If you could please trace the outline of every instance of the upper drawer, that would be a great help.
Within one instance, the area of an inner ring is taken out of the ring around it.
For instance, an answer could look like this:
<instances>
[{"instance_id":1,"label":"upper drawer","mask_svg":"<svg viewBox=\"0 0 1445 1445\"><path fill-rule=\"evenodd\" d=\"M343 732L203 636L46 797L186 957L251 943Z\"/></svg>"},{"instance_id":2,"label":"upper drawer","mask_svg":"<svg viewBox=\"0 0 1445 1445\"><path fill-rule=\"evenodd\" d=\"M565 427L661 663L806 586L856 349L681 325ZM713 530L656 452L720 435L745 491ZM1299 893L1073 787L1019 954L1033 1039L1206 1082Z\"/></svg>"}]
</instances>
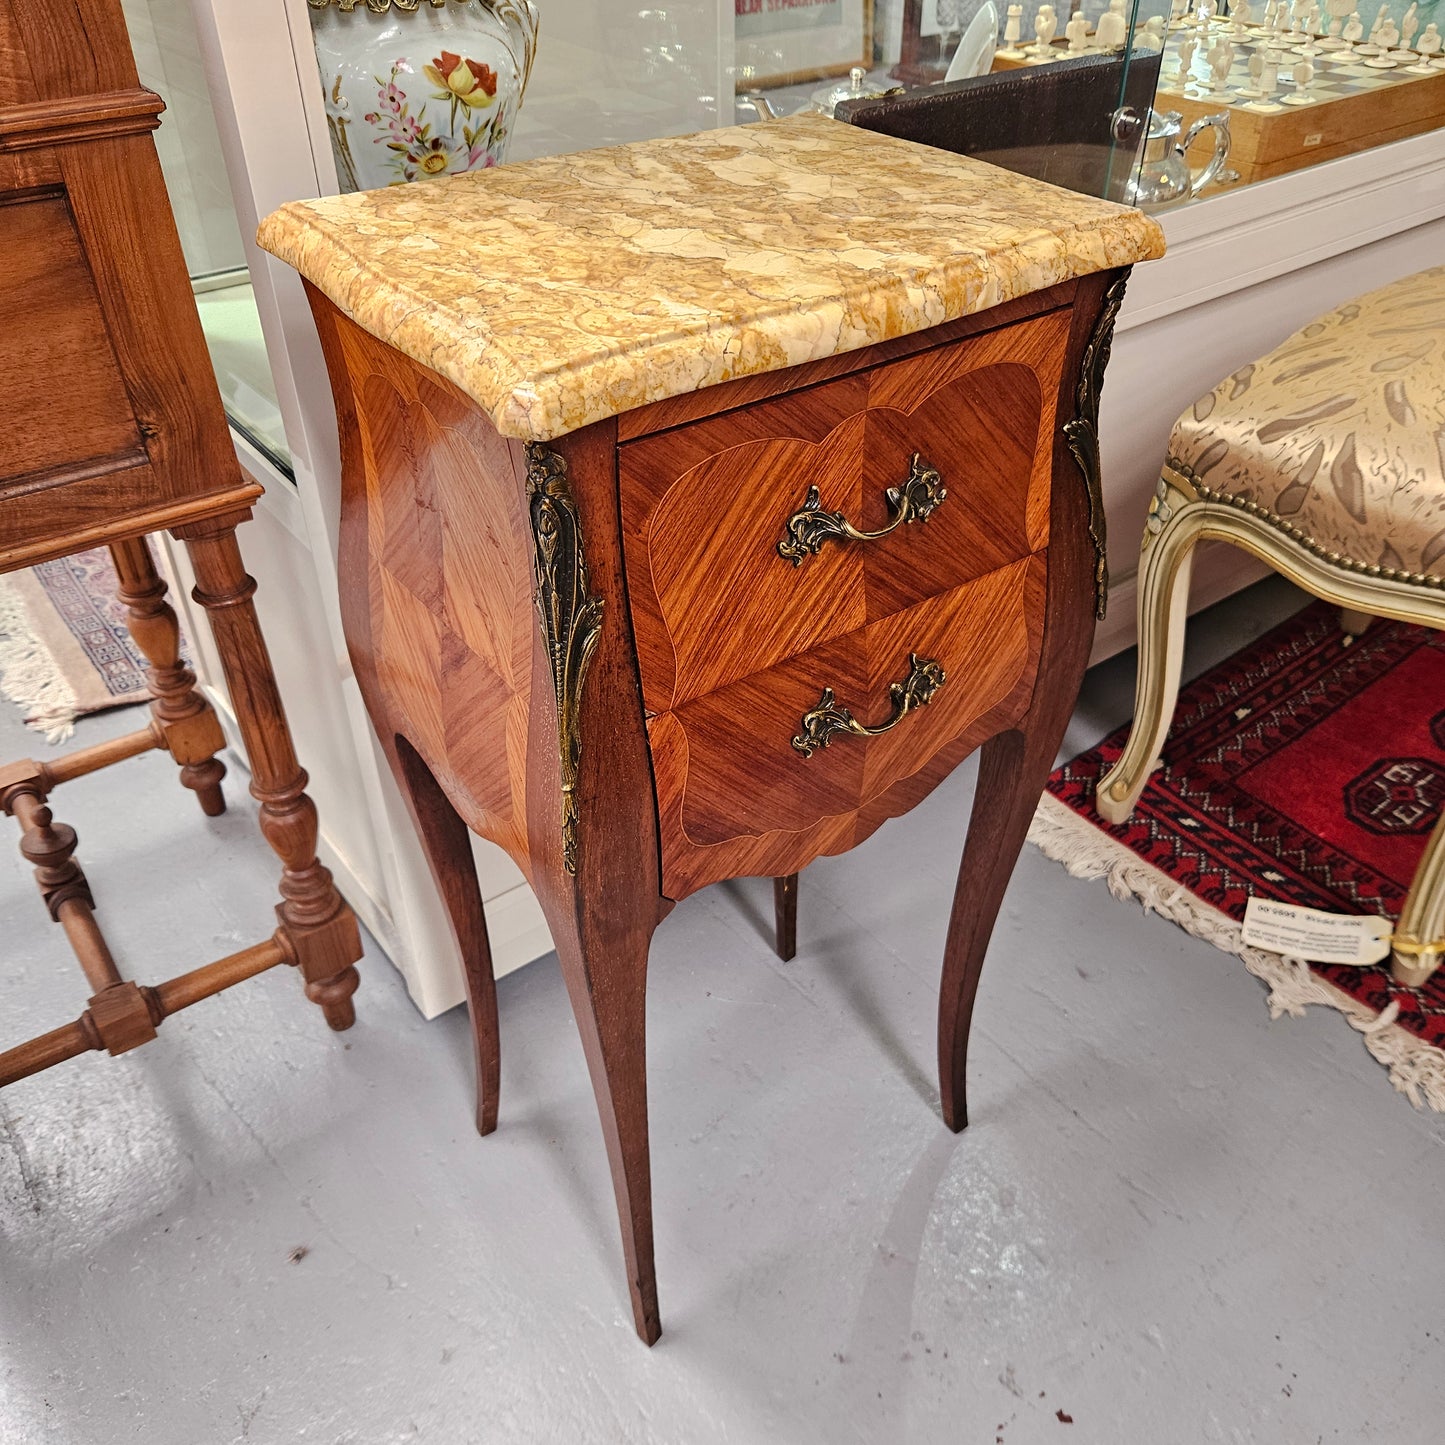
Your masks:
<instances>
[{"instance_id":1,"label":"upper drawer","mask_svg":"<svg viewBox=\"0 0 1445 1445\"><path fill-rule=\"evenodd\" d=\"M656 714L987 573L1045 546L1055 405L1070 313L1058 311L628 443L619 448L619 483L628 586L646 709ZM791 534L797 543L785 557L778 548ZM850 533L883 533L863 541Z\"/></svg>"}]
</instances>

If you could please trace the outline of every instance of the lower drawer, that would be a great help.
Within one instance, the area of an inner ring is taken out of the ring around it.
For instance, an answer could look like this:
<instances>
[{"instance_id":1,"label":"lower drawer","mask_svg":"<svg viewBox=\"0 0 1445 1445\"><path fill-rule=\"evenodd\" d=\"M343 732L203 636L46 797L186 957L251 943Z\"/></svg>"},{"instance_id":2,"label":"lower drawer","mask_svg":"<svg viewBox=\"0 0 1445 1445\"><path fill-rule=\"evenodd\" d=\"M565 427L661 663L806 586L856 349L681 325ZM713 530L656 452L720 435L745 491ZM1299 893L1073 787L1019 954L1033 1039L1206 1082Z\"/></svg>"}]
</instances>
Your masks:
<instances>
[{"instance_id":1,"label":"lower drawer","mask_svg":"<svg viewBox=\"0 0 1445 1445\"><path fill-rule=\"evenodd\" d=\"M852 848L883 821L912 807L977 744L1024 712L1031 696L1042 634L1046 553L1038 553L826 643L649 720L649 735L657 784L664 892L675 899L717 879L748 874L778 876L796 871L814 857ZM871 733L848 731L845 714Z\"/></svg>"}]
</instances>

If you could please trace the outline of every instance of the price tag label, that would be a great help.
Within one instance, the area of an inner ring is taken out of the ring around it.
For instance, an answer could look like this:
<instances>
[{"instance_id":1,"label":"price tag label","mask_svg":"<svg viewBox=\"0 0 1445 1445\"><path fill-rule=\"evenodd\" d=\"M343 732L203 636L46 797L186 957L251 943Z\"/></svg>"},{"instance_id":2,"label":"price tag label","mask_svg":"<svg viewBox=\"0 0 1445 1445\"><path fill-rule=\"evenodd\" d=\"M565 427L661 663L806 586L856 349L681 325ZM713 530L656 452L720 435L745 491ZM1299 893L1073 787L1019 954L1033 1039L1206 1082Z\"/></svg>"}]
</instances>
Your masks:
<instances>
[{"instance_id":1,"label":"price tag label","mask_svg":"<svg viewBox=\"0 0 1445 1445\"><path fill-rule=\"evenodd\" d=\"M1253 897L1247 903L1242 936L1246 945L1314 962L1361 966L1376 964L1390 955L1393 926L1390 920L1381 916L1337 914Z\"/></svg>"}]
</instances>

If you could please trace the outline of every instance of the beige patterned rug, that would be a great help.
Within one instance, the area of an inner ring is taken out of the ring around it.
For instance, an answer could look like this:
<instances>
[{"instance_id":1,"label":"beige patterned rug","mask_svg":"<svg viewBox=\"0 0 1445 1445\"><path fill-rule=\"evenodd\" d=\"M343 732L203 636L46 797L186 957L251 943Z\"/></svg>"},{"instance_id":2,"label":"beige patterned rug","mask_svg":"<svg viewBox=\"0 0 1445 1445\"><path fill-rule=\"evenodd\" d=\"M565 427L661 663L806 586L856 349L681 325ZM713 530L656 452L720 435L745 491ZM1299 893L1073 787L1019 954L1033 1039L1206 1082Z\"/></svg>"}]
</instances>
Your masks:
<instances>
[{"instance_id":1,"label":"beige patterned rug","mask_svg":"<svg viewBox=\"0 0 1445 1445\"><path fill-rule=\"evenodd\" d=\"M44 734L48 742L60 742L70 735L78 716L146 701L145 661L126 630L124 609L115 596L117 581L107 550L98 548L0 577L0 692L22 710L27 725Z\"/></svg>"}]
</instances>

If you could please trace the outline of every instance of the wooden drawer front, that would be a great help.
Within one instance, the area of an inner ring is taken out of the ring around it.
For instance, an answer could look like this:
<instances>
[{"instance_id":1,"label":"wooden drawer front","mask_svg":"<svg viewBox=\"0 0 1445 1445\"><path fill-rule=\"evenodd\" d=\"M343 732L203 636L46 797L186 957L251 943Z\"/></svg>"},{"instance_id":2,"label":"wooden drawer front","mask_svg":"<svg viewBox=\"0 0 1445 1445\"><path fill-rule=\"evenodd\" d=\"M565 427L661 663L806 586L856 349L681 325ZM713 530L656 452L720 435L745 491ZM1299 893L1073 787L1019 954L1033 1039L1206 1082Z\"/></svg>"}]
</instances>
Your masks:
<instances>
[{"instance_id":1,"label":"wooden drawer front","mask_svg":"<svg viewBox=\"0 0 1445 1445\"><path fill-rule=\"evenodd\" d=\"M797 655L648 722L658 794L665 892L678 898L709 881L741 874L781 874L794 871L815 856L852 847L883 820L913 805L979 741L1028 706L1041 635L1046 558L1037 554ZM825 687L865 725L877 726L894 708L889 687L908 673L910 653L938 662L947 677L927 704L905 714L896 727L875 738L841 734L806 758L790 743Z\"/></svg>"},{"instance_id":2,"label":"wooden drawer front","mask_svg":"<svg viewBox=\"0 0 1445 1445\"><path fill-rule=\"evenodd\" d=\"M1068 313L1053 313L621 446L620 489L629 589L646 709L662 713L1026 556L1046 544L1048 487L1059 360L1065 350ZM828 540L796 565L777 553L789 519L818 487L818 505L865 532L885 529L892 515L886 491L908 480L914 454L937 471L948 495L929 516L870 542Z\"/></svg>"}]
</instances>

